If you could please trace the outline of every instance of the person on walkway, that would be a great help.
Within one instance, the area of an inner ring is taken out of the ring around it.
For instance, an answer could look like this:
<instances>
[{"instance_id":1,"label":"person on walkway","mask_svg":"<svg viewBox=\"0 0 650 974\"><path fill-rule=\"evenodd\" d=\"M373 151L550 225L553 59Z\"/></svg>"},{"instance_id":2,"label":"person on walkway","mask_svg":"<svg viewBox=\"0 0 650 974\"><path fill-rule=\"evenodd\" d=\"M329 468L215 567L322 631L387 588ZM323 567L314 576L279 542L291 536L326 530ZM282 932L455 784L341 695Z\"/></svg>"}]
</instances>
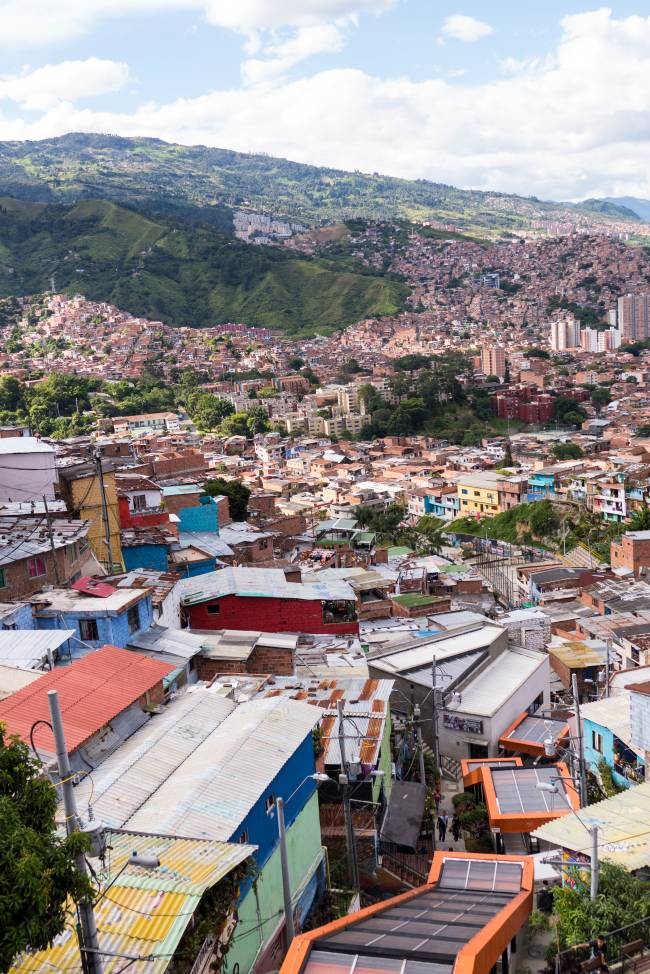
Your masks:
<instances>
[{"instance_id":1,"label":"person on walkway","mask_svg":"<svg viewBox=\"0 0 650 974\"><path fill-rule=\"evenodd\" d=\"M441 843L445 841L446 834L448 821L448 817L445 812L441 810L441 812L438 818L438 828L439 840Z\"/></svg>"},{"instance_id":2,"label":"person on walkway","mask_svg":"<svg viewBox=\"0 0 650 974\"><path fill-rule=\"evenodd\" d=\"M457 814L454 814L451 825L451 831L455 842L459 842L461 834L461 825L459 817Z\"/></svg>"}]
</instances>

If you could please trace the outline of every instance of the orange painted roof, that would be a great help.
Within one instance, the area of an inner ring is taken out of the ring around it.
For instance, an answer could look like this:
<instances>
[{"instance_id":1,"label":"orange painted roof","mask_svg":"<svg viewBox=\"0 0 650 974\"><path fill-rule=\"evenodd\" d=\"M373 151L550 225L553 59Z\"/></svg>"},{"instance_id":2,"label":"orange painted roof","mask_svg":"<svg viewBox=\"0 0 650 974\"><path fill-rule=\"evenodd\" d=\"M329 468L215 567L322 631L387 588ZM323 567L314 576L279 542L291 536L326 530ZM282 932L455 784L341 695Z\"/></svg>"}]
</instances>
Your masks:
<instances>
[{"instance_id":1,"label":"orange painted roof","mask_svg":"<svg viewBox=\"0 0 650 974\"><path fill-rule=\"evenodd\" d=\"M0 702L0 720L6 724L7 731L29 741L30 730L36 720L50 720L47 694L49 690L57 690L63 719L68 749L72 751L156 685L175 668L171 665L154 660L142 654L107 645L64 667L58 667ZM45 726L40 724L34 733L34 742L37 748L47 753L53 753L52 732Z\"/></svg>"}]
</instances>

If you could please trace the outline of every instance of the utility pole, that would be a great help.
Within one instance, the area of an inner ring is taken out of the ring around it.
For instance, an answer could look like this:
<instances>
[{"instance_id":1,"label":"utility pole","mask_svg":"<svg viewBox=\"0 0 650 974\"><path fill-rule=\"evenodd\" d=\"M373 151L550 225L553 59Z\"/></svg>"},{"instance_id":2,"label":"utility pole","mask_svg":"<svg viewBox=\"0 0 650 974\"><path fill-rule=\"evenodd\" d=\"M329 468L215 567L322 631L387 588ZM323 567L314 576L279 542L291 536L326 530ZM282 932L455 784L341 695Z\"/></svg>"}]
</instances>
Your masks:
<instances>
[{"instance_id":1,"label":"utility pole","mask_svg":"<svg viewBox=\"0 0 650 974\"><path fill-rule=\"evenodd\" d=\"M107 551L107 557L109 574L113 572L114 567L110 533L110 526L105 486L103 471L102 458L100 450L95 450L94 459L99 482L105 542Z\"/></svg>"},{"instance_id":2,"label":"utility pole","mask_svg":"<svg viewBox=\"0 0 650 974\"><path fill-rule=\"evenodd\" d=\"M438 732L437 693L437 668L436 659L434 655L432 662L432 727L433 749L436 773L441 777L439 742Z\"/></svg>"},{"instance_id":3,"label":"utility pole","mask_svg":"<svg viewBox=\"0 0 650 974\"><path fill-rule=\"evenodd\" d=\"M66 826L68 834L79 830L79 821L68 753L57 691L52 689L48 693L48 701L55 744L59 776L62 790L66 820ZM78 930L82 967L85 974L102 974L102 966L97 929L92 900L85 898L78 903L80 923ZM88 876L84 853L80 851L75 858L75 868L82 876Z\"/></svg>"},{"instance_id":4,"label":"utility pole","mask_svg":"<svg viewBox=\"0 0 650 974\"><path fill-rule=\"evenodd\" d=\"M579 752L579 771L580 795L581 807L587 806L587 786L583 731L581 719L577 680L577 676L574 672L572 675L572 692L574 700L575 712L577 727L578 746Z\"/></svg>"},{"instance_id":5,"label":"utility pole","mask_svg":"<svg viewBox=\"0 0 650 974\"><path fill-rule=\"evenodd\" d=\"M426 778L423 746L422 733L420 723L420 708L417 704L414 710L414 717L418 750L420 782L426 786Z\"/></svg>"},{"instance_id":6,"label":"utility pole","mask_svg":"<svg viewBox=\"0 0 650 974\"><path fill-rule=\"evenodd\" d=\"M343 789L342 795L346 835L346 840L348 856L348 876L351 887L357 891L360 890L359 874L353 821L349 793L349 781L345 745L343 705L343 700L337 700L338 720L338 736L341 758L341 766L342 772L339 781Z\"/></svg>"},{"instance_id":7,"label":"utility pole","mask_svg":"<svg viewBox=\"0 0 650 974\"><path fill-rule=\"evenodd\" d=\"M293 911L287 851L284 812L284 800L278 796L276 803L280 849L284 906L286 939L286 947L289 948L295 936L295 930L293 916Z\"/></svg>"},{"instance_id":8,"label":"utility pole","mask_svg":"<svg viewBox=\"0 0 650 974\"><path fill-rule=\"evenodd\" d=\"M47 528L53 559L56 582L59 587L61 586L61 581L56 549L55 544L51 517L49 511L47 500L47 496L43 495L44 511L45 511Z\"/></svg>"},{"instance_id":9,"label":"utility pole","mask_svg":"<svg viewBox=\"0 0 650 974\"><path fill-rule=\"evenodd\" d=\"M597 898L599 883L599 861L598 838L598 825L593 825L590 829L592 841L591 858L591 872L590 895L591 901L594 902Z\"/></svg>"},{"instance_id":10,"label":"utility pole","mask_svg":"<svg viewBox=\"0 0 650 974\"><path fill-rule=\"evenodd\" d=\"M610 657L612 646L612 637L608 635L606 642L606 655L605 678L605 696L607 699L610 695Z\"/></svg>"}]
</instances>

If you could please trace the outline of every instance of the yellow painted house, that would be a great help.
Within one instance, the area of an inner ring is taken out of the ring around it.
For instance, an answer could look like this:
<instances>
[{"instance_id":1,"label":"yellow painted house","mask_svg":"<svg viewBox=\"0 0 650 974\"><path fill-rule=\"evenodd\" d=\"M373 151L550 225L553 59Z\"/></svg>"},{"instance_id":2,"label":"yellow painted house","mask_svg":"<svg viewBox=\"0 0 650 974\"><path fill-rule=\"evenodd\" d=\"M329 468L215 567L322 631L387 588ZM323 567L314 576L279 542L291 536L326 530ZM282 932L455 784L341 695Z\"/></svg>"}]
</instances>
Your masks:
<instances>
[{"instance_id":1,"label":"yellow painted house","mask_svg":"<svg viewBox=\"0 0 650 974\"><path fill-rule=\"evenodd\" d=\"M112 560L112 565L108 554L102 506L101 486L96 464L90 461L58 469L61 494L68 506L76 515L89 521L88 542L96 558L110 573L123 570L120 523L117 489L115 479L115 472L105 460L103 464L103 473Z\"/></svg>"},{"instance_id":2,"label":"yellow painted house","mask_svg":"<svg viewBox=\"0 0 650 974\"><path fill-rule=\"evenodd\" d=\"M457 490L459 501L459 516L470 516L478 514L488 516L492 516L500 512L498 483L503 476L490 471L474 472L459 476L457 483Z\"/></svg>"}]
</instances>

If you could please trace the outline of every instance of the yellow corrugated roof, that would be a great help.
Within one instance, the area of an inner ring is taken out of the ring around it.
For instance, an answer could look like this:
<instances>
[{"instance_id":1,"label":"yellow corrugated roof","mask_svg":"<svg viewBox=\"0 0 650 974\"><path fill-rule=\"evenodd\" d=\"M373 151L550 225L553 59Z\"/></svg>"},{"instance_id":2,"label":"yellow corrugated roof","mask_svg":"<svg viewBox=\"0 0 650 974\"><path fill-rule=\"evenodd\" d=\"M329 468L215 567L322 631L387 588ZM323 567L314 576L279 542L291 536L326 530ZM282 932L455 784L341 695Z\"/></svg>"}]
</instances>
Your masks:
<instances>
[{"instance_id":1,"label":"yellow corrugated roof","mask_svg":"<svg viewBox=\"0 0 650 974\"><path fill-rule=\"evenodd\" d=\"M617 864L630 871L650 866L650 782L645 782L609 798L580 810L579 817L588 827L598 825L599 854L600 858ZM558 847L590 856L591 846L591 836L574 813L547 823L531 834Z\"/></svg>"},{"instance_id":2,"label":"yellow corrugated roof","mask_svg":"<svg viewBox=\"0 0 650 974\"><path fill-rule=\"evenodd\" d=\"M178 839L136 834L109 833L107 837L110 847L110 871L103 872L99 861L93 862L104 890L134 850L140 856L158 857L161 865L153 871L129 865L95 908L101 949L115 953L142 956L154 956L153 960L137 961L129 965L129 974L163 974L205 890L215 885L254 851L254 846L206 840ZM82 970L75 927L76 916L71 903L67 927L50 948L30 954L19 955L9 974L55 974L62 972L78 972ZM102 960L105 974L113 974L126 963L122 958L105 955Z\"/></svg>"}]
</instances>

